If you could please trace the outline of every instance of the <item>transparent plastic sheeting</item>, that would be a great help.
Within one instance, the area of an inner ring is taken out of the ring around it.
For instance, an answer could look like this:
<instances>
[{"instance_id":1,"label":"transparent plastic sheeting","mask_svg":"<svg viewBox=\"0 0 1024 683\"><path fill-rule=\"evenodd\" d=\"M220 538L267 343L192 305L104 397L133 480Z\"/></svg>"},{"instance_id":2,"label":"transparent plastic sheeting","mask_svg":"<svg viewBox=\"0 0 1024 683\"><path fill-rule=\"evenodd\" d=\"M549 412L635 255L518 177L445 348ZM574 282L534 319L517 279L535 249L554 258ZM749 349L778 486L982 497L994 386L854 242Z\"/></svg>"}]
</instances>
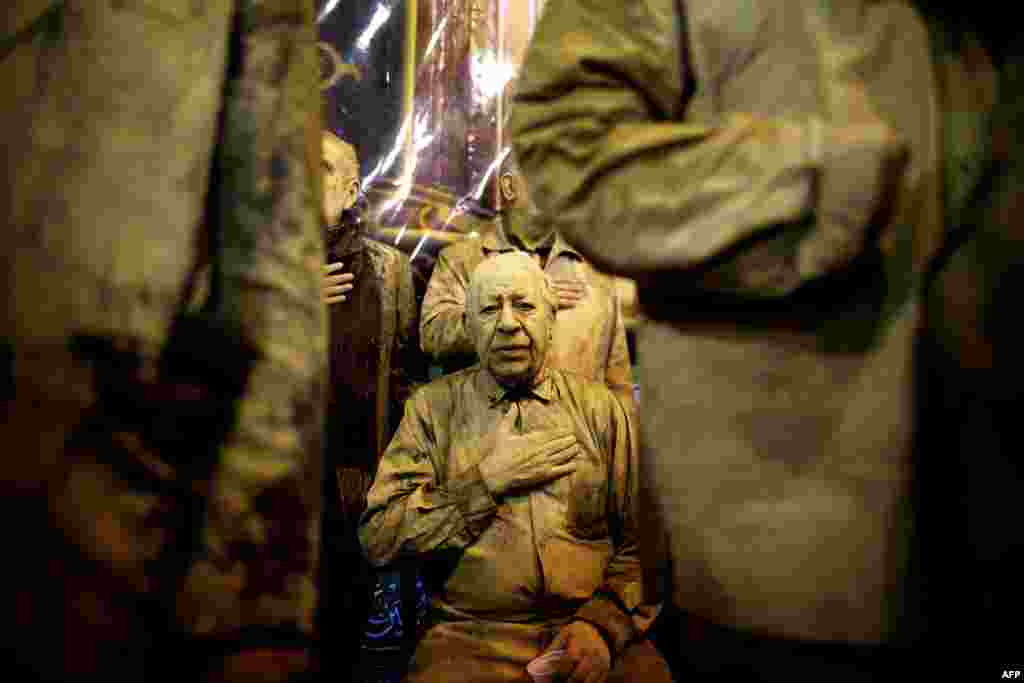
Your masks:
<instances>
[{"instance_id":1,"label":"transparent plastic sheeting","mask_svg":"<svg viewBox=\"0 0 1024 683\"><path fill-rule=\"evenodd\" d=\"M363 214L370 236L408 254L421 287L426 283L438 249L459 239L489 229L496 211L496 176L507 150L504 91L516 70L507 55L506 39L524 44L536 0L517 0L511 24L507 15L509 0L318 0L317 17L325 125L355 148L359 157Z\"/></svg>"}]
</instances>

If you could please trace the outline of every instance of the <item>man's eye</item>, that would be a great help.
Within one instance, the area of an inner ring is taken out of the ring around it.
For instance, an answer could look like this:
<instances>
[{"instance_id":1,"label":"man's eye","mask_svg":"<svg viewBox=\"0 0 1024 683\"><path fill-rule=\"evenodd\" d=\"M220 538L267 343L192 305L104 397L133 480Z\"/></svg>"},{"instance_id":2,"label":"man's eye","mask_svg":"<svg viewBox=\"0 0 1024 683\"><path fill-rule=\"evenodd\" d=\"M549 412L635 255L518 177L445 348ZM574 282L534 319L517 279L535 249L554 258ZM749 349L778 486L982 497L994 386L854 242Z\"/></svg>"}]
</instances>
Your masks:
<instances>
[{"instance_id":1,"label":"man's eye","mask_svg":"<svg viewBox=\"0 0 1024 683\"><path fill-rule=\"evenodd\" d=\"M532 311L536 308L533 304L526 302L519 302L515 304L515 309L522 311Z\"/></svg>"},{"instance_id":2,"label":"man's eye","mask_svg":"<svg viewBox=\"0 0 1024 683\"><path fill-rule=\"evenodd\" d=\"M486 306L481 309L481 313L488 314L492 314L498 311L498 306Z\"/></svg>"}]
</instances>

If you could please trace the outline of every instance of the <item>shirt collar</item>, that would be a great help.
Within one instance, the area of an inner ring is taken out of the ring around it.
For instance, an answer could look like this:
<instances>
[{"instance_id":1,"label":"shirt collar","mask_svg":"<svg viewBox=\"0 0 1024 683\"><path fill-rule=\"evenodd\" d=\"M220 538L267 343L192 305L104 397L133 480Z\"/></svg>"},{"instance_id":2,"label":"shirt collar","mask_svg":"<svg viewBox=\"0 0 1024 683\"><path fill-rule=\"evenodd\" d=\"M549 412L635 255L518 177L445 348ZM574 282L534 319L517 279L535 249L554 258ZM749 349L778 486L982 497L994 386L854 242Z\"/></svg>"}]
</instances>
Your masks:
<instances>
[{"instance_id":1,"label":"shirt collar","mask_svg":"<svg viewBox=\"0 0 1024 683\"><path fill-rule=\"evenodd\" d=\"M487 369L480 366L477 379L478 387L487 398L490 406L495 406L507 400L519 400L525 398L537 399L546 404L555 398L555 388L550 372L546 367L542 368L529 387L522 386L507 388L498 383Z\"/></svg>"},{"instance_id":2,"label":"shirt collar","mask_svg":"<svg viewBox=\"0 0 1024 683\"><path fill-rule=\"evenodd\" d=\"M495 222L495 229L486 233L481 239L481 245L485 252L496 252L527 251L514 244L505 230L504 218L499 216ZM556 232L555 238L548 261L552 261L562 254L568 254L577 259L583 260L582 255L562 238L561 234Z\"/></svg>"}]
</instances>

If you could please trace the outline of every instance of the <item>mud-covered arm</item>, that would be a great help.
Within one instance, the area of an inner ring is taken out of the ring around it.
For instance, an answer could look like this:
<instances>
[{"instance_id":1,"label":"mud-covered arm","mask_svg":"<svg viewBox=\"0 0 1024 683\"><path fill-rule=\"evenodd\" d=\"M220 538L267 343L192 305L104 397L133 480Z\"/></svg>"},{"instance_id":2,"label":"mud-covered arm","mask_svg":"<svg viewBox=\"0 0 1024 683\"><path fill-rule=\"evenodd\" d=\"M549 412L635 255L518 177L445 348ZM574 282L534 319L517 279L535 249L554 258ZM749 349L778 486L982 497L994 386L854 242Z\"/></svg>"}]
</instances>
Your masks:
<instances>
[{"instance_id":1,"label":"mud-covered arm","mask_svg":"<svg viewBox=\"0 0 1024 683\"><path fill-rule=\"evenodd\" d=\"M464 315L468 274L462 273L453 259L450 248L446 248L439 253L423 301L420 323L420 339L423 351L439 361L455 355L475 354L475 349L466 331Z\"/></svg>"},{"instance_id":2,"label":"mud-covered arm","mask_svg":"<svg viewBox=\"0 0 1024 683\"><path fill-rule=\"evenodd\" d=\"M764 41L776 38L757 23L777 10L774 3L750 3L733 0L702 4L672 0L614 3L597 0L550 0L525 57L512 108L511 128L515 147L534 200L571 244L604 271L638 278L656 273L693 273L734 248L747 249L752 238L771 240L768 257L732 265L711 287L768 296L788 293L802 282L841 265L859 249L862 233L879 198L880 151L896 144L885 126L830 126L819 116L770 117L751 111L729 111L723 106L699 119L688 115L690 82L711 91L763 57ZM845 56L860 53L832 43L827 32L816 31L821 37L807 46L819 63L823 111L839 111L856 99L856 88L831 87L849 70ZM826 215L820 235L808 240L807 217ZM774 232L792 225L792 238L774 241ZM734 20L757 30L725 30Z\"/></svg>"},{"instance_id":3,"label":"mud-covered arm","mask_svg":"<svg viewBox=\"0 0 1024 683\"><path fill-rule=\"evenodd\" d=\"M474 467L445 482L438 475L439 463L443 463L448 454L439 451L436 433L447 426L436 421L434 415L445 415L444 395L429 385L407 401L404 416L398 430L381 459L360 524L359 537L366 556L373 565L384 566L403 556L420 556L436 550L468 547L492 521L497 505L482 480L478 467Z\"/></svg>"},{"instance_id":4,"label":"mud-covered arm","mask_svg":"<svg viewBox=\"0 0 1024 683\"><path fill-rule=\"evenodd\" d=\"M645 634L660 610L660 604L645 603L638 535L641 512L638 508L639 482L637 440L631 418L617 399L603 392L600 401L596 401L590 417L591 424L606 454L612 495L609 505L610 525L615 552L605 571L603 583L590 600L580 607L574 617L595 625L605 637L614 656L620 653L629 643Z\"/></svg>"},{"instance_id":5,"label":"mud-covered arm","mask_svg":"<svg viewBox=\"0 0 1024 683\"><path fill-rule=\"evenodd\" d=\"M392 397L397 406L402 406L419 386L427 382L428 370L426 359L420 347L419 336L419 312L414 287L412 269L403 254L397 265L397 319L394 356L392 364ZM401 413L397 411L396 424Z\"/></svg>"}]
</instances>

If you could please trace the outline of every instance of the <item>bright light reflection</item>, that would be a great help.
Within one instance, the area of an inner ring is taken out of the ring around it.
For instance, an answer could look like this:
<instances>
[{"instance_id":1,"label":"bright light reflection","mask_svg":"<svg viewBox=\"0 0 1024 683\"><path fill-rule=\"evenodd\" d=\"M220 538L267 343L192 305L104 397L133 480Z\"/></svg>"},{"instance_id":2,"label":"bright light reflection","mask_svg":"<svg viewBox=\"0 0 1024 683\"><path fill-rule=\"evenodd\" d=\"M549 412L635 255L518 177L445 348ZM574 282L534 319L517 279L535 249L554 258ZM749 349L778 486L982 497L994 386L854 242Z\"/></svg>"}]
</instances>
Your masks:
<instances>
[{"instance_id":1,"label":"bright light reflection","mask_svg":"<svg viewBox=\"0 0 1024 683\"><path fill-rule=\"evenodd\" d=\"M479 55L472 56L470 67L474 87L484 98L493 98L498 96L515 74L515 66L510 63L497 60L493 51L486 51Z\"/></svg>"},{"instance_id":2,"label":"bright light reflection","mask_svg":"<svg viewBox=\"0 0 1024 683\"><path fill-rule=\"evenodd\" d=\"M429 42L424 54L424 62L428 56L429 57L435 47L443 34L449 18L447 14L441 21L434 31L430 41Z\"/></svg>"},{"instance_id":3,"label":"bright light reflection","mask_svg":"<svg viewBox=\"0 0 1024 683\"><path fill-rule=\"evenodd\" d=\"M369 24L363 33L356 42L356 47L360 50L365 52L369 47L370 43L377 32L380 28L390 17L392 9L380 2Z\"/></svg>"},{"instance_id":4,"label":"bright light reflection","mask_svg":"<svg viewBox=\"0 0 1024 683\"><path fill-rule=\"evenodd\" d=\"M316 19L316 23L319 23L337 7L341 0L328 0L324 7L319 14Z\"/></svg>"}]
</instances>

